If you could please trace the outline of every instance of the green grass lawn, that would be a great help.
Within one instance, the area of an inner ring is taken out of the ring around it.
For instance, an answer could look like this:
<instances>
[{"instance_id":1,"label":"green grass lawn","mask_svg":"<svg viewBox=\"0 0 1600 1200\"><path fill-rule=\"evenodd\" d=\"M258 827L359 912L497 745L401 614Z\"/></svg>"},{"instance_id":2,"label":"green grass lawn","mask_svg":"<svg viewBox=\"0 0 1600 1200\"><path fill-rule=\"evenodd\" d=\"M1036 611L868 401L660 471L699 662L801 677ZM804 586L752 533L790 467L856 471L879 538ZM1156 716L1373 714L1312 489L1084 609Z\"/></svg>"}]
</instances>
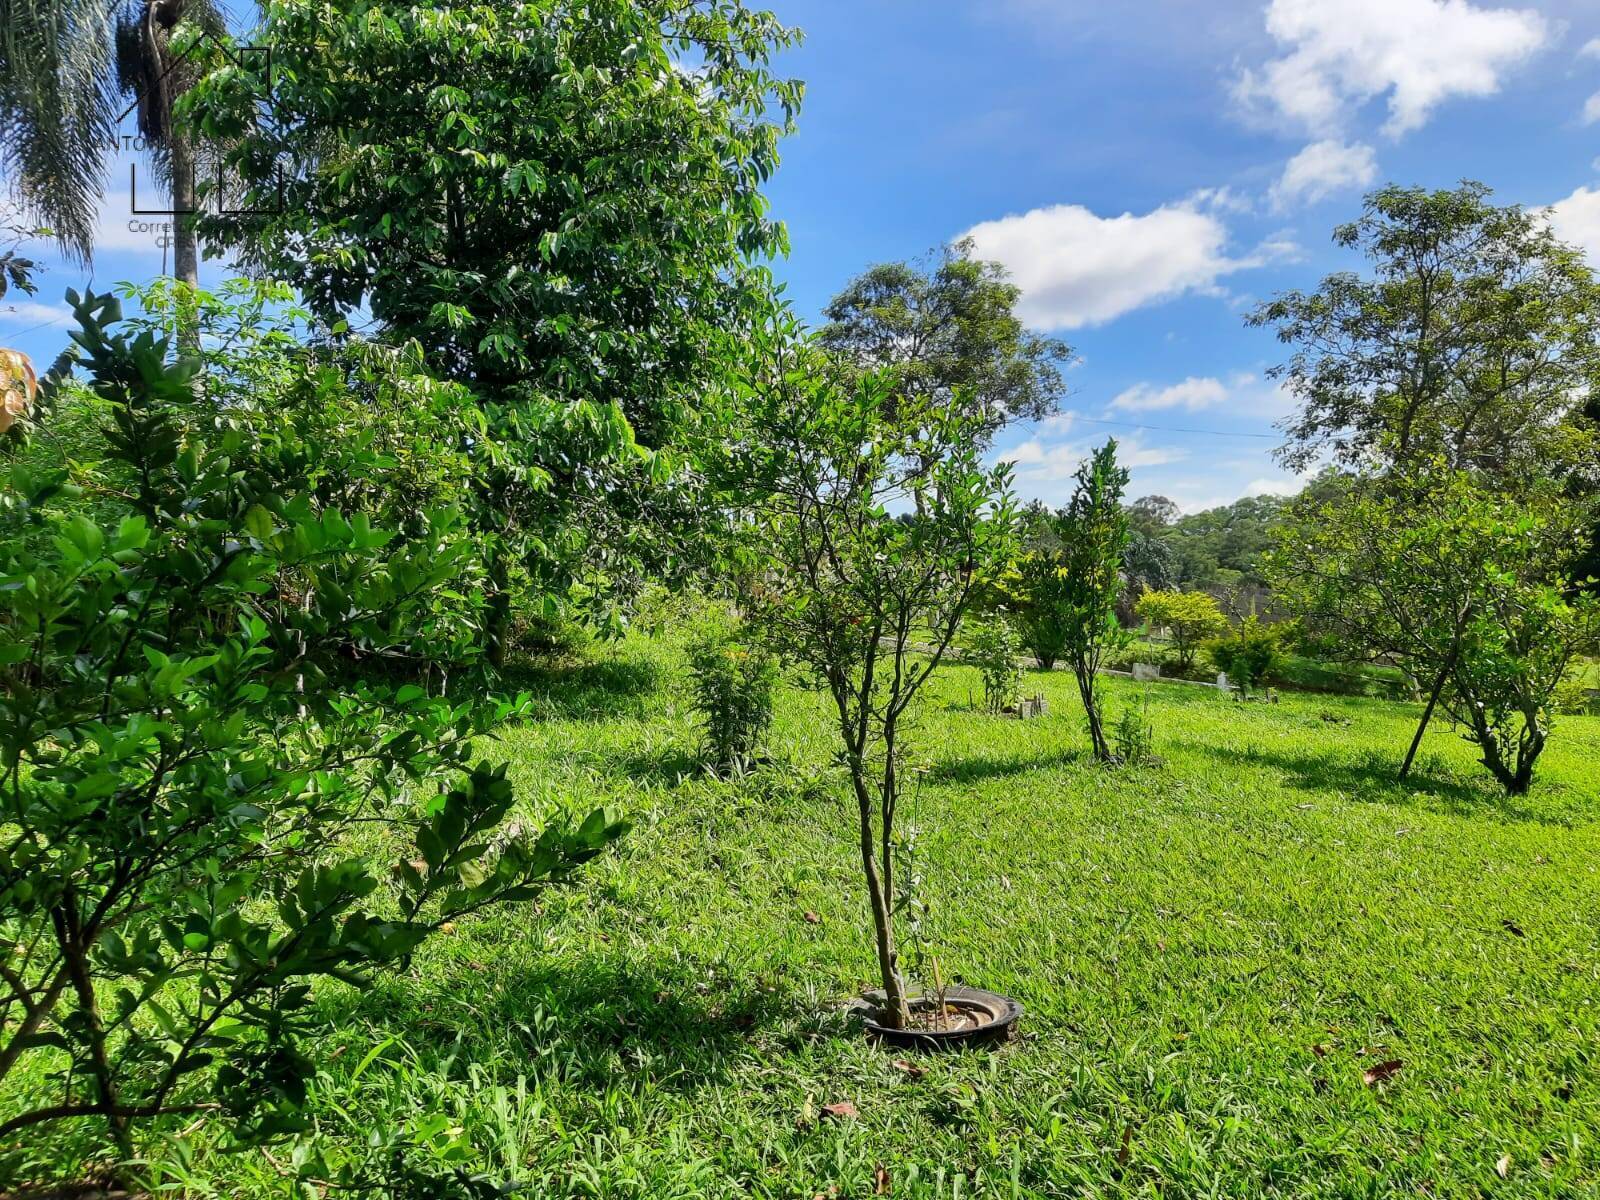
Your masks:
<instances>
[{"instance_id":1,"label":"green grass lawn","mask_svg":"<svg viewBox=\"0 0 1600 1200\"><path fill-rule=\"evenodd\" d=\"M319 1085L321 1127L335 1133L395 1122L454 1146L465 1167L529 1184L531 1197L868 1197L886 1183L895 1197L1238 1196L1581 1196L1600 1191L1600 717L1564 720L1527 799L1502 799L1461 740L1442 725L1431 732L1409 787L1391 781L1417 709L1366 699L1288 695L1277 705L1231 703L1210 689L1170 683L1147 688L1164 768L1106 769L1090 764L1070 675L1030 675L1053 709L1036 722L989 718L969 709L976 672L945 669L921 711L914 756L928 771L903 820L918 826L940 960L959 979L1014 994L1027 1008L1021 1040L999 1051L914 1059L911 1072L852 1032L839 1010L873 972L850 813L829 781L830 742L821 697L787 688L773 740L778 763L738 783L701 778L677 667L667 651L637 640L590 666L539 679L545 719L507 732L502 747L531 806L566 797L623 804L637 825L622 846L536 910L484 917L429 945L408 975L365 994L326 987L330 1057ZM232 1196L285 1191L263 1159L156 1145L189 1188ZM1369 1087L1364 1070L1399 1060L1389 1081ZM1111 681L1113 714L1136 688ZM821 1107L843 1100L859 1115L832 1119Z\"/></svg>"}]
</instances>

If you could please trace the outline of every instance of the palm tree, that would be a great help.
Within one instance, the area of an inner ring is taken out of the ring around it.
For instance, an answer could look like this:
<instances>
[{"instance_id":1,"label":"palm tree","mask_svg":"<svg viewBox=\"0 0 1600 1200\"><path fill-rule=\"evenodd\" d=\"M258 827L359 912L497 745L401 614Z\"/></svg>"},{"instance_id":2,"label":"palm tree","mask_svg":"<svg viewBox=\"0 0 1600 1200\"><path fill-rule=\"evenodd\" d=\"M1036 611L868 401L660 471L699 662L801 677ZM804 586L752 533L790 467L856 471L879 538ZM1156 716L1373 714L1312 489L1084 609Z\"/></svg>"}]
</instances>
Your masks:
<instances>
[{"instance_id":1,"label":"palm tree","mask_svg":"<svg viewBox=\"0 0 1600 1200\"><path fill-rule=\"evenodd\" d=\"M197 79L199 71L173 54L173 32L183 21L217 35L226 27L215 0L0 0L0 165L25 208L49 225L70 257L85 264L92 256L98 202L103 193L107 150L114 142L119 116L134 102L139 131L170 191L175 214L194 209L194 150L189 138L173 124L173 104ZM197 282L198 254L192 220L174 219L174 277L192 285Z\"/></svg>"}]
</instances>

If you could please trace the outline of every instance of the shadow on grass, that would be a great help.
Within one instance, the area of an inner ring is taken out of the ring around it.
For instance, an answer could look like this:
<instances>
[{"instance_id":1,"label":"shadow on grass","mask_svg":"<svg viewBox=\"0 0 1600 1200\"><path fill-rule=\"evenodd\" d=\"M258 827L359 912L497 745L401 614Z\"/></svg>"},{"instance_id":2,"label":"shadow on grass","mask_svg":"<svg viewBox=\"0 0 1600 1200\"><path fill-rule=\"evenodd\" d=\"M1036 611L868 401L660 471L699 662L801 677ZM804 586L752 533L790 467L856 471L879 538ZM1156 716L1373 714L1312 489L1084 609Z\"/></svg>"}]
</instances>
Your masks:
<instances>
[{"instance_id":1,"label":"shadow on grass","mask_svg":"<svg viewBox=\"0 0 1600 1200\"><path fill-rule=\"evenodd\" d=\"M632 1087L646 1083L657 1088L688 1089L725 1080L729 1066L759 1034L788 1011L779 992L690 959L641 962L603 955L496 969L478 964L470 967L477 988L463 990L461 974L452 971L457 992L417 989L414 981L387 980L353 1000L346 1011L331 1014L337 1027L368 1022L374 1041L392 1034L407 1044L422 1072L448 1074L450 1060L478 1062L511 1075L526 1072L589 1088Z\"/></svg>"},{"instance_id":2,"label":"shadow on grass","mask_svg":"<svg viewBox=\"0 0 1600 1200\"><path fill-rule=\"evenodd\" d=\"M604 756L604 766L607 771L627 778L639 784L675 787L686 781L707 776L707 768L701 757L683 746L668 745L638 750L621 751Z\"/></svg>"},{"instance_id":3,"label":"shadow on grass","mask_svg":"<svg viewBox=\"0 0 1600 1200\"><path fill-rule=\"evenodd\" d=\"M1087 753L1079 748L1052 752L1038 756L968 756L961 759L939 762L931 767L928 777L930 782L968 784L1085 762Z\"/></svg>"},{"instance_id":4,"label":"shadow on grass","mask_svg":"<svg viewBox=\"0 0 1600 1200\"><path fill-rule=\"evenodd\" d=\"M1236 766L1241 763L1280 772L1289 786L1307 790L1338 790L1360 801L1419 807L1456 816L1495 817L1503 820L1565 826L1572 822L1557 811L1530 807L1525 798L1509 797L1488 782L1452 775L1435 760L1421 757L1405 781L1397 777L1401 757L1372 750L1352 757L1338 752L1298 753L1253 747L1239 751L1191 741L1185 747Z\"/></svg>"},{"instance_id":5,"label":"shadow on grass","mask_svg":"<svg viewBox=\"0 0 1600 1200\"><path fill-rule=\"evenodd\" d=\"M643 698L655 692L660 682L660 668L651 660L618 658L568 665L519 664L507 667L502 674L502 690L512 693L525 692L533 696L535 712L540 717L567 719L599 719L614 718L623 713L634 715L643 711Z\"/></svg>"}]
</instances>

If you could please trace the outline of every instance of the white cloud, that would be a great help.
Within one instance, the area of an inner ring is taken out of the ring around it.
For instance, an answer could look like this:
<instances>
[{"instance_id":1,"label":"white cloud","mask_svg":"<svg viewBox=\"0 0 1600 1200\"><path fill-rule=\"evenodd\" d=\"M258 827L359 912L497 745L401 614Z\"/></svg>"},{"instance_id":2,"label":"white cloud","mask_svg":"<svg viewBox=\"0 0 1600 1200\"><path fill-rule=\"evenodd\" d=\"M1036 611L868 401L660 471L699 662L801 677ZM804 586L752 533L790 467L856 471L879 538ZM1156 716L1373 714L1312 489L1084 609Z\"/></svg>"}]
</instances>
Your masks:
<instances>
[{"instance_id":1,"label":"white cloud","mask_svg":"<svg viewBox=\"0 0 1600 1200\"><path fill-rule=\"evenodd\" d=\"M1268 495L1284 497L1296 495L1306 486L1302 480L1288 477L1281 478L1257 478L1247 485L1243 493L1244 497L1250 497Z\"/></svg>"},{"instance_id":2,"label":"white cloud","mask_svg":"<svg viewBox=\"0 0 1600 1200\"><path fill-rule=\"evenodd\" d=\"M99 206L94 246L97 255L112 252L133 252L153 255L159 259L162 253L161 241L167 234L174 217L163 214L135 214L128 189L105 193ZM166 201L146 198L141 186L139 200L142 207L149 209L162 207Z\"/></svg>"},{"instance_id":3,"label":"white cloud","mask_svg":"<svg viewBox=\"0 0 1600 1200\"><path fill-rule=\"evenodd\" d=\"M1600 36L1590 40L1583 45L1579 52L1580 56L1600 59Z\"/></svg>"},{"instance_id":4,"label":"white cloud","mask_svg":"<svg viewBox=\"0 0 1600 1200\"><path fill-rule=\"evenodd\" d=\"M1146 214L1101 217L1080 205L1056 205L981 223L960 235L973 239L979 257L1004 263L1022 292L1018 313L1028 324L1041 329L1068 329L1105 323L1137 308L1193 292L1215 292L1222 276L1262 264L1274 252L1260 252L1241 259L1227 254L1228 231L1221 219L1193 199L1162 206ZM1215 193L1207 193L1207 203L1214 208Z\"/></svg>"},{"instance_id":5,"label":"white cloud","mask_svg":"<svg viewBox=\"0 0 1600 1200\"><path fill-rule=\"evenodd\" d=\"M1220 410L1232 416L1274 419L1292 410L1295 401L1282 385L1249 372L1233 372L1226 380L1215 377L1189 377L1178 383L1162 387L1149 383L1139 383L1122 391L1111 402L1110 409L1134 412L1151 412L1179 409L1187 411Z\"/></svg>"},{"instance_id":6,"label":"white cloud","mask_svg":"<svg viewBox=\"0 0 1600 1200\"><path fill-rule=\"evenodd\" d=\"M73 316L72 310L63 304L47 304L29 300L16 301L0 301L0 324L11 326L29 326L59 322L64 323Z\"/></svg>"},{"instance_id":7,"label":"white cloud","mask_svg":"<svg viewBox=\"0 0 1600 1200\"><path fill-rule=\"evenodd\" d=\"M1228 389L1221 380L1211 377L1189 377L1179 383L1159 389L1150 384L1142 383L1126 389L1113 399L1110 408L1138 412L1156 411L1180 408L1190 411L1197 411L1215 406L1227 399Z\"/></svg>"},{"instance_id":8,"label":"white cloud","mask_svg":"<svg viewBox=\"0 0 1600 1200\"><path fill-rule=\"evenodd\" d=\"M1250 106L1264 106L1318 135L1340 131L1353 111L1375 98L1387 95L1389 115L1385 130L1395 137L1422 126L1436 106L1455 96L1481 97L1496 93L1504 76L1549 42L1555 33L1551 23L1533 9L1485 8L1460 0L1272 0L1267 12L1267 30L1287 52L1256 70L1246 70L1235 85L1238 97Z\"/></svg>"},{"instance_id":9,"label":"white cloud","mask_svg":"<svg viewBox=\"0 0 1600 1200\"><path fill-rule=\"evenodd\" d=\"M1600 92L1596 92L1588 98L1583 111L1583 120L1585 124L1593 124L1600 121Z\"/></svg>"},{"instance_id":10,"label":"white cloud","mask_svg":"<svg viewBox=\"0 0 1600 1200\"><path fill-rule=\"evenodd\" d=\"M1600 268L1600 188L1579 187L1575 192L1545 210L1557 237L1584 250L1593 264Z\"/></svg>"},{"instance_id":11,"label":"white cloud","mask_svg":"<svg viewBox=\"0 0 1600 1200\"><path fill-rule=\"evenodd\" d=\"M997 456L999 461L1012 463L1013 479L1019 493L1026 499L1040 499L1053 506L1065 505L1074 490L1076 472L1079 466L1105 438L1097 434L1096 439L1053 443L1044 438L1034 437ZM1144 446L1137 438L1117 435L1117 460L1119 465L1135 472L1182 462L1188 458L1188 451L1179 447Z\"/></svg>"},{"instance_id":12,"label":"white cloud","mask_svg":"<svg viewBox=\"0 0 1600 1200\"><path fill-rule=\"evenodd\" d=\"M1308 145L1288 161L1279 179L1270 190L1273 207L1281 211L1297 204L1313 204L1341 189L1366 187L1376 179L1378 172L1376 155L1372 147L1364 144L1346 144L1334 139L1325 139Z\"/></svg>"}]
</instances>

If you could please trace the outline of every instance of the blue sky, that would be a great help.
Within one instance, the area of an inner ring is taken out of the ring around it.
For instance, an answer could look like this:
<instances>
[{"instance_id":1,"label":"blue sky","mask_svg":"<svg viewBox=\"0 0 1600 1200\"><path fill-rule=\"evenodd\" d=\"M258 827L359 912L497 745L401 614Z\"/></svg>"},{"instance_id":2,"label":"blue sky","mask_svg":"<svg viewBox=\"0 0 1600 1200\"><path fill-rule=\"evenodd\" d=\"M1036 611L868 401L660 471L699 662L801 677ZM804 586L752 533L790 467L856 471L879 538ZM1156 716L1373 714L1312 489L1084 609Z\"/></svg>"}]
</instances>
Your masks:
<instances>
[{"instance_id":1,"label":"blue sky","mask_svg":"<svg viewBox=\"0 0 1600 1200\"><path fill-rule=\"evenodd\" d=\"M1286 413L1285 399L1263 374L1284 353L1268 332L1246 329L1241 316L1255 301L1351 264L1329 246L1330 229L1356 212L1362 190L1386 181L1445 187L1464 177L1486 181L1502 200L1551 209L1559 231L1600 257L1600 7L1577 0L1488 3L1435 0L768 0L807 40L779 65L808 84L806 105L770 194L792 234L793 254L775 267L798 311L811 319L851 274L876 261L915 256L967 232L1015 274L1029 323L1069 340L1080 356L1063 416L1002 435L996 453L1015 459L1019 493L1061 503L1085 448L1115 434L1134 470L1132 494L1163 493L1191 512L1250 493L1293 490L1298 483L1271 460L1273 423ZM55 299L86 275L53 261L36 300L0 314L0 340L47 360L64 338ZM128 232L125 165L109 191L96 284L158 273L162 254L149 235Z\"/></svg>"}]
</instances>

